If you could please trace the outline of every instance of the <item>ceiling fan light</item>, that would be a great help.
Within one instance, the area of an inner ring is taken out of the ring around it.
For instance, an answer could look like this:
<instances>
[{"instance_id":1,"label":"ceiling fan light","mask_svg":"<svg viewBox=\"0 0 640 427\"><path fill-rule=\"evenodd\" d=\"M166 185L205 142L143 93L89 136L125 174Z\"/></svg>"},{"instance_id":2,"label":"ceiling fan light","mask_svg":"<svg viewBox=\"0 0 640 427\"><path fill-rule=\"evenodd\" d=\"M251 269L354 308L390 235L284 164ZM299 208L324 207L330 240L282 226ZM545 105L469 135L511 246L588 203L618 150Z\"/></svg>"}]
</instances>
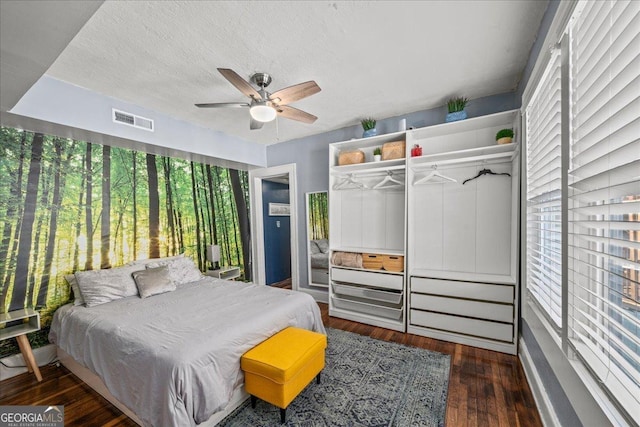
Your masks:
<instances>
[{"instance_id":1,"label":"ceiling fan light","mask_svg":"<svg viewBox=\"0 0 640 427\"><path fill-rule=\"evenodd\" d=\"M272 107L267 105L263 102L259 103L256 103L250 107L250 113L253 119L257 121L264 122L269 122L275 119L277 114L275 109Z\"/></svg>"}]
</instances>

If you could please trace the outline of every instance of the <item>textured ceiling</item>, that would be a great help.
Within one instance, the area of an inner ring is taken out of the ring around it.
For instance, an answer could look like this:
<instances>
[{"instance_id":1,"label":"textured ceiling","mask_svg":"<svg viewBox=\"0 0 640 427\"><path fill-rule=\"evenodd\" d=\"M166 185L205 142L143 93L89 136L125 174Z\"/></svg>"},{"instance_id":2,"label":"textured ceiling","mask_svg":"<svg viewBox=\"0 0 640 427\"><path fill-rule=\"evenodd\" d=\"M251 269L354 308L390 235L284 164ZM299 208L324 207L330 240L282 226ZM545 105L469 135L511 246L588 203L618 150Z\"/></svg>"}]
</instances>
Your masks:
<instances>
[{"instance_id":1,"label":"textured ceiling","mask_svg":"<svg viewBox=\"0 0 640 427\"><path fill-rule=\"evenodd\" d=\"M442 105L451 95L463 95L472 99L515 90L548 2L520 0L516 1L306 2L106 1L70 43L46 73L55 78L162 113L251 141L267 144L308 136L355 124L364 116L386 118ZM198 109L192 104L208 102L243 102L247 99L217 72L215 68L231 68L245 78L258 71L271 73L273 80L270 91L314 79L322 89L320 93L291 105L320 117L311 125L283 119L265 125L262 130L250 131L248 109Z\"/></svg>"}]
</instances>

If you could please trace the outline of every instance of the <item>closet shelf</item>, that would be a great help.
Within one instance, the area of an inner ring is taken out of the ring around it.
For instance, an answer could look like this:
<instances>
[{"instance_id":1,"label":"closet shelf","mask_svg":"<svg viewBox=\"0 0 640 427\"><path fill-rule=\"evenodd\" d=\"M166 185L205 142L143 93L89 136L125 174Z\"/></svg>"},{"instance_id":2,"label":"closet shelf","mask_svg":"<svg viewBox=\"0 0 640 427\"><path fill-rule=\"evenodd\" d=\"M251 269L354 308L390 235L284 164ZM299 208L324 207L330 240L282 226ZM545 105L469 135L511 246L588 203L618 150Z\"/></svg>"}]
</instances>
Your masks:
<instances>
[{"instance_id":1,"label":"closet shelf","mask_svg":"<svg viewBox=\"0 0 640 427\"><path fill-rule=\"evenodd\" d=\"M329 249L333 252L339 251L342 252L367 253L387 255L404 256L404 250L399 250L380 248L356 247L337 247Z\"/></svg>"},{"instance_id":2,"label":"closet shelf","mask_svg":"<svg viewBox=\"0 0 640 427\"><path fill-rule=\"evenodd\" d=\"M373 172L385 173L389 171L405 169L405 157L400 159L386 160L378 162L371 162L331 167L331 175L345 174L357 174Z\"/></svg>"},{"instance_id":3,"label":"closet shelf","mask_svg":"<svg viewBox=\"0 0 640 427\"><path fill-rule=\"evenodd\" d=\"M502 159L506 159L511 160L516 152L517 144L512 142L511 144L497 145L440 153L424 155L420 157L410 158L409 165L413 171L435 166L460 163L464 163Z\"/></svg>"}]
</instances>

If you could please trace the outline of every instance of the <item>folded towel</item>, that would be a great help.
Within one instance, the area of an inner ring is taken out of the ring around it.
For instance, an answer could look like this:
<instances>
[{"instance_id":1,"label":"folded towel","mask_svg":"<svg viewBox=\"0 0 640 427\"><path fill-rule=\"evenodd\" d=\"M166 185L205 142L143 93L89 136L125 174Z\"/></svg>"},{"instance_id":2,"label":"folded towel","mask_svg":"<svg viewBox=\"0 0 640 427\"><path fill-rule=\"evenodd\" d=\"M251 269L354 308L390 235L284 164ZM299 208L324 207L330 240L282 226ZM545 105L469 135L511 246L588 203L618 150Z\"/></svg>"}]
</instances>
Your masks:
<instances>
[{"instance_id":1,"label":"folded towel","mask_svg":"<svg viewBox=\"0 0 640 427\"><path fill-rule=\"evenodd\" d=\"M362 268L362 254L358 253L342 252L334 252L332 256L331 261L332 265L339 266L349 267L354 268Z\"/></svg>"}]
</instances>

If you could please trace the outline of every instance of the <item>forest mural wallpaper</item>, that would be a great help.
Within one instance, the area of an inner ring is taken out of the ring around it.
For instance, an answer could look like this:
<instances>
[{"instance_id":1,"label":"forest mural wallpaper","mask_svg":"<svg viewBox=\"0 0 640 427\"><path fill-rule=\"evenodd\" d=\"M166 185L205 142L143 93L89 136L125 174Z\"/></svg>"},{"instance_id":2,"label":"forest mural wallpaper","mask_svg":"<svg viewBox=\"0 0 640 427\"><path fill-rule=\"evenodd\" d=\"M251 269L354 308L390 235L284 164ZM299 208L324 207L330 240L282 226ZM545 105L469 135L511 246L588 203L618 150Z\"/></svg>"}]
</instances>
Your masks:
<instances>
[{"instance_id":1,"label":"forest mural wallpaper","mask_svg":"<svg viewBox=\"0 0 640 427\"><path fill-rule=\"evenodd\" d=\"M0 313L31 306L40 312L43 330L29 337L35 347L44 344L53 312L71 299L71 290L63 276L77 271L116 267L137 259L154 258L184 253L193 259L202 271L206 270L205 245L218 244L221 248L221 264L242 266L246 280L250 280L250 249L248 176L246 172L185 160L10 128L0 127ZM1 343L0 356L17 352L7 340Z\"/></svg>"}]
</instances>

